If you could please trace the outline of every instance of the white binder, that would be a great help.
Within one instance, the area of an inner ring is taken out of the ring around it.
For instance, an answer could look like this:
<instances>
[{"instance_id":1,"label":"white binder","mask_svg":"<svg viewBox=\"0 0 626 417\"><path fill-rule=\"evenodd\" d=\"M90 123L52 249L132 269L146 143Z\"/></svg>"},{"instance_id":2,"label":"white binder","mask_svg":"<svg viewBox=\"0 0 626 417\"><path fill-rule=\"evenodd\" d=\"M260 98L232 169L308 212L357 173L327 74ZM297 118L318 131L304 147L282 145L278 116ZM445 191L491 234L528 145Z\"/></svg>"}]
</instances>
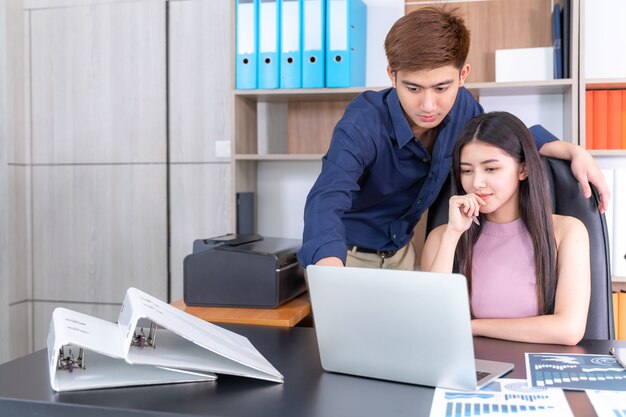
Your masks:
<instances>
[{"instance_id":1,"label":"white binder","mask_svg":"<svg viewBox=\"0 0 626 417\"><path fill-rule=\"evenodd\" d=\"M51 388L56 391L70 391L125 386L204 381L214 381L219 373L262 379L275 382L283 382L283 377L254 347L247 338L192 316L137 289L130 287L125 297L117 323L111 322L63 308L56 308L53 314L48 337L48 360ZM140 321L148 324L142 327Z\"/></svg>"}]
</instances>

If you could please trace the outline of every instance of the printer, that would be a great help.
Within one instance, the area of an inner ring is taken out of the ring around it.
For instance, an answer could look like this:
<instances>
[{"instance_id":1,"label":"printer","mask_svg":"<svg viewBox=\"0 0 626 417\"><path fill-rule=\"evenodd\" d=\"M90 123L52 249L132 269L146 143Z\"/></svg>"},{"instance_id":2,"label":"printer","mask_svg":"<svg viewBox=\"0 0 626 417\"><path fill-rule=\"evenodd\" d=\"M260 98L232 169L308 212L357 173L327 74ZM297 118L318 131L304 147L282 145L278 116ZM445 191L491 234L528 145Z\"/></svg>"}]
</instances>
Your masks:
<instances>
[{"instance_id":1,"label":"printer","mask_svg":"<svg viewBox=\"0 0 626 417\"><path fill-rule=\"evenodd\" d=\"M299 295L305 291L304 269L297 260L296 254L301 245L301 240L275 237L264 237L257 234L241 235L230 234L208 239L194 240L193 253L185 257L183 264L184 296L185 304L189 306L239 307L258 308L274 308Z\"/></svg>"}]
</instances>

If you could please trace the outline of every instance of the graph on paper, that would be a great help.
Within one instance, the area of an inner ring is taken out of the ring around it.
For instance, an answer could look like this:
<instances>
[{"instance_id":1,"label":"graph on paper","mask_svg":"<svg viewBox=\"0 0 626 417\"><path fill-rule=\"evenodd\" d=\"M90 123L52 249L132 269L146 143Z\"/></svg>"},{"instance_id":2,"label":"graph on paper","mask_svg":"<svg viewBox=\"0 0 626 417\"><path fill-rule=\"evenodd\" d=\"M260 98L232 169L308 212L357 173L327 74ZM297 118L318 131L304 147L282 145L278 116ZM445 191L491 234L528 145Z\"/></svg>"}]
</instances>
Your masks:
<instances>
[{"instance_id":1,"label":"graph on paper","mask_svg":"<svg viewBox=\"0 0 626 417\"><path fill-rule=\"evenodd\" d=\"M626 417L626 395L621 391L609 391L587 390L586 392L598 416Z\"/></svg>"},{"instance_id":2,"label":"graph on paper","mask_svg":"<svg viewBox=\"0 0 626 417\"><path fill-rule=\"evenodd\" d=\"M525 380L513 379L500 379L480 390L472 392L462 391L440 388L436 388L431 409L430 417L462 417L485 416L518 416L523 417L572 416L569 406L561 389L536 387L530 387Z\"/></svg>"},{"instance_id":3,"label":"graph on paper","mask_svg":"<svg viewBox=\"0 0 626 417\"><path fill-rule=\"evenodd\" d=\"M614 357L610 355L580 354L527 353L526 354L526 367L528 382L531 386L542 387L555 387L570 390L605 390L626 391L626 369L620 365Z\"/></svg>"}]
</instances>

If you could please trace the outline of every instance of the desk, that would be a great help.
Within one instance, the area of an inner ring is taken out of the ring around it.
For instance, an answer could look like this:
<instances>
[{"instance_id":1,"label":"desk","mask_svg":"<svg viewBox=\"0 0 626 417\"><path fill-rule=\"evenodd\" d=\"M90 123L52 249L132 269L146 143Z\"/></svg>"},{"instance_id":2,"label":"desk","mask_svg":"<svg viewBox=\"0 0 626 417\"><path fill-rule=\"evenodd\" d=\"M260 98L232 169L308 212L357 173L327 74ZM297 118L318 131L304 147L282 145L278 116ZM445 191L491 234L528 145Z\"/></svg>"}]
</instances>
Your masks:
<instances>
[{"instance_id":1,"label":"desk","mask_svg":"<svg viewBox=\"0 0 626 417\"><path fill-rule=\"evenodd\" d=\"M428 416L434 390L430 388L337 374L325 373L320 366L314 329L301 327L287 328L261 326L226 325L223 326L248 337L257 348L285 377L285 384L279 384L221 374L216 382L124 388L56 394L50 389L45 350L38 351L0 366L0 415L71 417L112 416L132 417L155 416L168 417L199 416L242 417L328 417L351 416L367 417L396 416ZM607 353L609 346L626 346L626 342L604 341L584 341L577 347L524 344L475 337L476 357L513 362L516 367L508 377L525 378L524 351L548 352ZM594 411L584 392L565 392L575 416L595 416Z\"/></svg>"},{"instance_id":2,"label":"desk","mask_svg":"<svg viewBox=\"0 0 626 417\"><path fill-rule=\"evenodd\" d=\"M182 299L177 300L172 302L171 305L194 316L209 322L259 325L293 327L311 313L311 307L308 292L306 292L301 295L276 308L272 309L236 308L210 307L203 307L187 306Z\"/></svg>"}]
</instances>

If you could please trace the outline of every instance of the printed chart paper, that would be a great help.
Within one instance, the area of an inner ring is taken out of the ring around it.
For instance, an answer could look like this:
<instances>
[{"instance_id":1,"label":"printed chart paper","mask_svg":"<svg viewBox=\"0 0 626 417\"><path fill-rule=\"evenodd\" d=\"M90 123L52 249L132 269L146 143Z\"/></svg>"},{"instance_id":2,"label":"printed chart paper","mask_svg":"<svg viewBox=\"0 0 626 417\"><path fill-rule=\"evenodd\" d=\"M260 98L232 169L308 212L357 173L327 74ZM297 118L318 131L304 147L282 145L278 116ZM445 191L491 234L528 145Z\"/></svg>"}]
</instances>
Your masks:
<instances>
[{"instance_id":1,"label":"printed chart paper","mask_svg":"<svg viewBox=\"0 0 626 417\"><path fill-rule=\"evenodd\" d=\"M626 391L626 369L620 365L614 357L610 355L584 354L531 353L526 353L526 372L529 384L538 387L555 387L570 390L607 390Z\"/></svg>"},{"instance_id":2,"label":"printed chart paper","mask_svg":"<svg viewBox=\"0 0 626 417\"><path fill-rule=\"evenodd\" d=\"M546 417L551 416L568 417L573 415L562 390L557 388L533 387L528 386L526 380L520 379L507 379L503 378L495 381L478 391L464 391L441 388L436 388L430 413L430 417L480 416L509 416L513 415L522 417Z\"/></svg>"},{"instance_id":3,"label":"printed chart paper","mask_svg":"<svg viewBox=\"0 0 626 417\"><path fill-rule=\"evenodd\" d=\"M598 416L626 417L626 395L620 391L610 391L588 390L586 392Z\"/></svg>"}]
</instances>

